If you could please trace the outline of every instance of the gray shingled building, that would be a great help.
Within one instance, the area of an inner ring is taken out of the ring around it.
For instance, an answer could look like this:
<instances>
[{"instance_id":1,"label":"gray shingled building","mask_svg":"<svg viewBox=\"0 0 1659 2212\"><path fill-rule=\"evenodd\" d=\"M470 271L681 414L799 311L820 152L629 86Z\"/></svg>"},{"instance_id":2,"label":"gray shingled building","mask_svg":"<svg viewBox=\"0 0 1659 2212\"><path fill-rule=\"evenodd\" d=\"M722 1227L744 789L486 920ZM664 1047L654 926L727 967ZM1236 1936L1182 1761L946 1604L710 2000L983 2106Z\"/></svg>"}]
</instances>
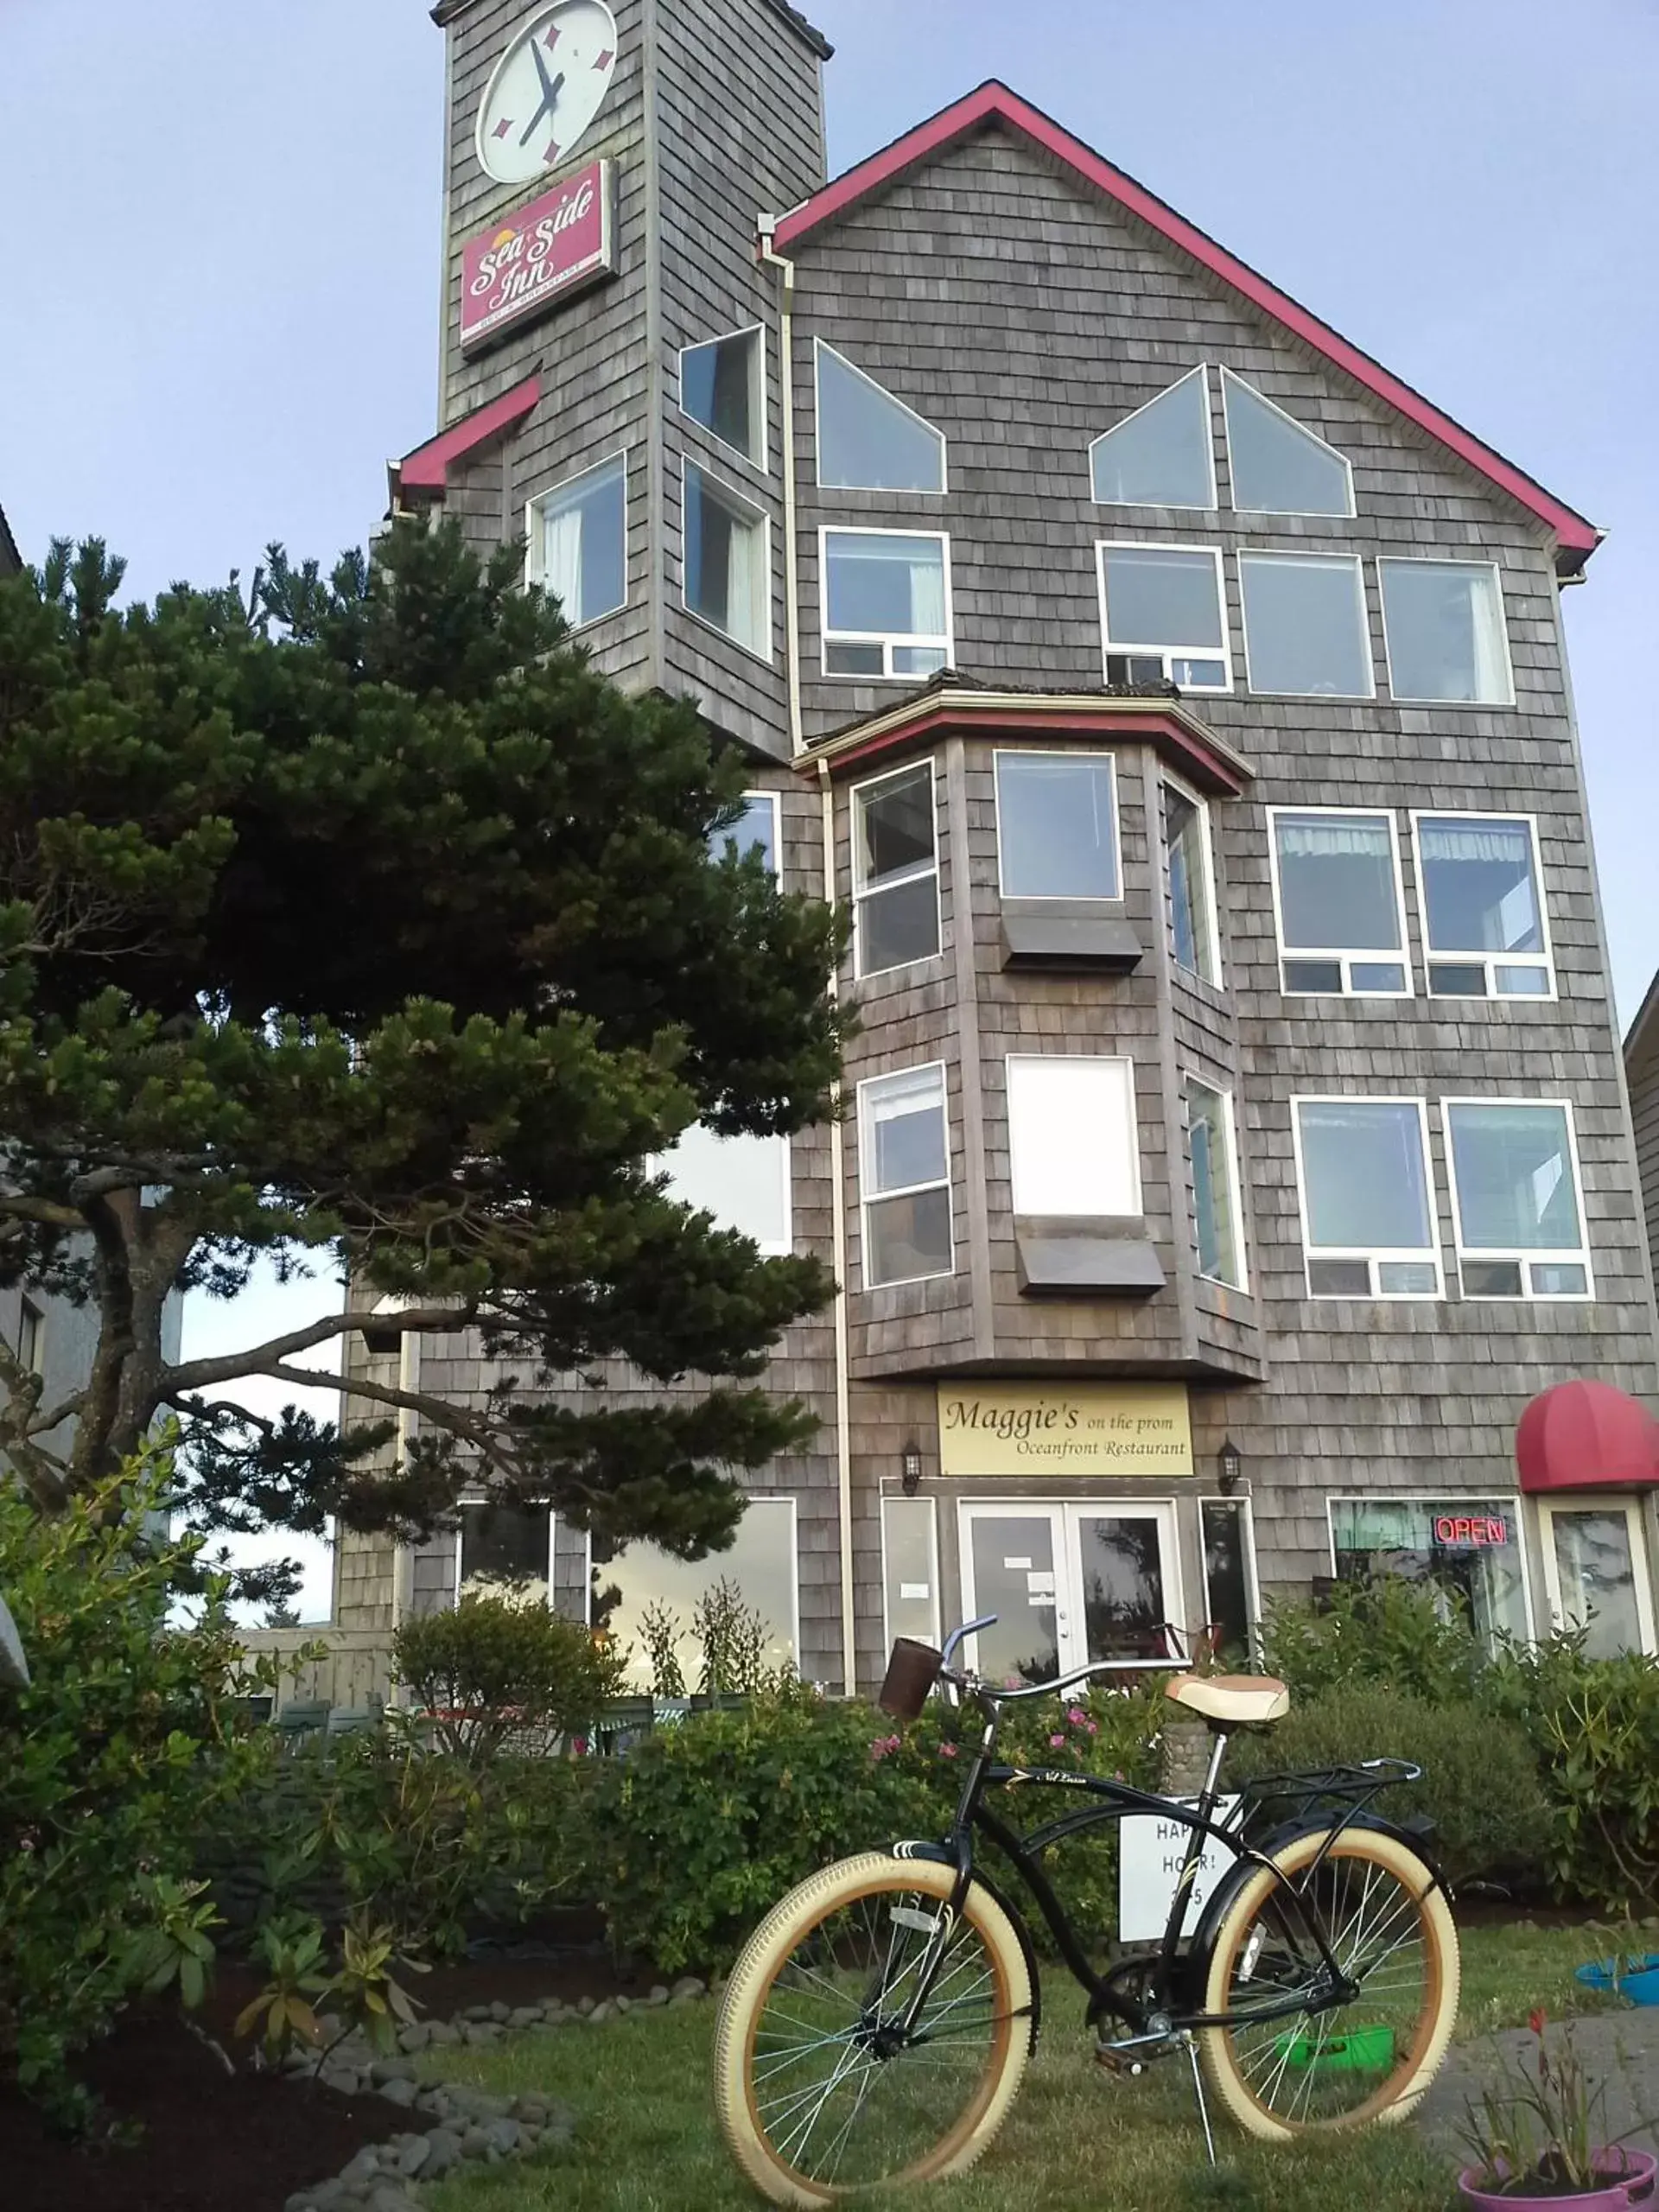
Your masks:
<instances>
[{"instance_id":1,"label":"gray shingled building","mask_svg":"<svg viewBox=\"0 0 1659 2212\"><path fill-rule=\"evenodd\" d=\"M794 1143L688 1141L672 1166L683 1191L773 1248L818 1253L845 1287L836 1308L790 1334L774 1375L823 1416L816 1447L768 1471L727 1562L808 1677L874 1679L889 1637L995 1611L982 1664L1028 1669L1154 1649L1162 1620L1243 1634L1263 1593L1381 1565L1459 1590L1493 1632L1591 1617L1598 1640L1652 1646L1652 1493L1584 1459L1516 1487L1515 1431L1533 1399L1575 1376L1653 1395L1655 1308L1562 640L1560 587L1580 581L1598 532L1580 515L1043 114L992 84L826 186L820 36L779 0L444 0L448 112L441 433L393 472L404 509L441 503L483 547L526 531L531 574L558 592L601 666L627 685L688 692L754 762L749 826L791 886L852 902L862 1031L848 1063L846 1121ZM347 1541L339 1559L338 1623L371 1632L513 1564L581 1613L596 1585L620 1590L624 1632L653 1596L688 1606L709 1575L635 1548L596 1560L579 1531L476 1509L456 1537L408 1552ZM353 1357L420 1363L426 1388L464 1394L486 1379L467 1340L377 1351L372 1333Z\"/></svg>"}]
</instances>

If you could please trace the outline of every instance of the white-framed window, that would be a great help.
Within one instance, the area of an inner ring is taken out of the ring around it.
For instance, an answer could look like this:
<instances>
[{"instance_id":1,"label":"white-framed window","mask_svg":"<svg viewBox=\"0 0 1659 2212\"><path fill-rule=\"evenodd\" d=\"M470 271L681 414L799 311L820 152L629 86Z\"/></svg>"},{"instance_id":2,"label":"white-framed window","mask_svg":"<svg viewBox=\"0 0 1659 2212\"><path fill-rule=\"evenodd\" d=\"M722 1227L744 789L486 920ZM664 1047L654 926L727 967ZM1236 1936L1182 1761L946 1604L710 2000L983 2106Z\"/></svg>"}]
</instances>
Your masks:
<instances>
[{"instance_id":1,"label":"white-framed window","mask_svg":"<svg viewBox=\"0 0 1659 2212\"><path fill-rule=\"evenodd\" d=\"M644 1626L648 1610L675 1630L673 1649L687 1694L697 1694L702 1684L704 1649L696 1630L698 1608L725 1583L764 1625L759 1660L767 1669L798 1668L800 1643L798 1508L795 1497L750 1496L730 1548L695 1562L680 1560L653 1544L638 1540L619 1546L588 1541L587 1621L607 1633L614 1646L632 1651L627 1686L638 1694L655 1689Z\"/></svg>"},{"instance_id":2,"label":"white-framed window","mask_svg":"<svg viewBox=\"0 0 1659 2212\"><path fill-rule=\"evenodd\" d=\"M765 387L766 356L764 327L757 324L683 349L679 358L679 386L681 410L754 467L765 469L768 464Z\"/></svg>"},{"instance_id":3,"label":"white-framed window","mask_svg":"<svg viewBox=\"0 0 1659 2212\"><path fill-rule=\"evenodd\" d=\"M1122 897L1115 756L1109 753L997 750L995 758L1000 894L1004 898L1116 900Z\"/></svg>"},{"instance_id":4,"label":"white-framed window","mask_svg":"<svg viewBox=\"0 0 1659 2212\"><path fill-rule=\"evenodd\" d=\"M1179 968L1215 987L1221 983L1221 965L1209 812L1207 805L1175 784L1165 782L1163 794L1173 957Z\"/></svg>"},{"instance_id":5,"label":"white-framed window","mask_svg":"<svg viewBox=\"0 0 1659 2212\"><path fill-rule=\"evenodd\" d=\"M1231 679L1219 548L1100 542L1097 553L1107 682L1113 683L1171 682L1183 690L1222 692L1231 690Z\"/></svg>"},{"instance_id":6,"label":"white-framed window","mask_svg":"<svg viewBox=\"0 0 1659 2212\"><path fill-rule=\"evenodd\" d=\"M1396 825L1391 811L1269 808L1268 813L1272 887L1284 990L1287 995L1340 995L1396 997L1412 995L1412 976L1406 948L1402 880Z\"/></svg>"},{"instance_id":7,"label":"white-framed window","mask_svg":"<svg viewBox=\"0 0 1659 2212\"><path fill-rule=\"evenodd\" d=\"M1414 810L1412 817L1429 991L1432 996L1552 998L1554 984L1536 821L1533 817Z\"/></svg>"},{"instance_id":8,"label":"white-framed window","mask_svg":"<svg viewBox=\"0 0 1659 2212\"><path fill-rule=\"evenodd\" d=\"M1090 448L1091 486L1094 501L1104 505L1148 505L1212 512L1217 505L1207 368L1201 364L1095 440Z\"/></svg>"},{"instance_id":9,"label":"white-framed window","mask_svg":"<svg viewBox=\"0 0 1659 2212\"><path fill-rule=\"evenodd\" d=\"M1461 1610L1488 1648L1495 1650L1508 1640L1526 1643L1533 1634L1530 1592L1519 1502L1514 1497L1453 1497L1435 1494L1401 1496L1373 1493L1368 1497L1328 1498L1332 1572L1338 1580L1364 1580L1385 1577L1426 1586L1439 1593L1446 1611Z\"/></svg>"},{"instance_id":10,"label":"white-framed window","mask_svg":"<svg viewBox=\"0 0 1659 2212\"><path fill-rule=\"evenodd\" d=\"M886 1639L887 1649L902 1636L938 1647L943 1637L938 1539L935 1499L931 1497L884 1493L881 1501L881 1519Z\"/></svg>"},{"instance_id":11,"label":"white-framed window","mask_svg":"<svg viewBox=\"0 0 1659 2212\"><path fill-rule=\"evenodd\" d=\"M824 613L823 656L825 676L912 681L934 675L950 663L953 647L950 547L947 534L879 529L824 528L819 532Z\"/></svg>"},{"instance_id":12,"label":"white-framed window","mask_svg":"<svg viewBox=\"0 0 1659 2212\"><path fill-rule=\"evenodd\" d=\"M1611 1659L1634 1650L1652 1654L1656 1648L1654 1611L1641 1504L1632 1497L1617 1495L1600 1497L1577 1494L1539 1500L1540 1539L1552 1624L1557 1630L1584 1631L1586 1654L1594 1659Z\"/></svg>"},{"instance_id":13,"label":"white-framed window","mask_svg":"<svg viewBox=\"0 0 1659 2212\"><path fill-rule=\"evenodd\" d=\"M690 612L762 660L771 660L771 523L765 511L714 478L688 456L683 463L683 603Z\"/></svg>"},{"instance_id":14,"label":"white-framed window","mask_svg":"<svg viewBox=\"0 0 1659 2212\"><path fill-rule=\"evenodd\" d=\"M1573 1107L1566 1101L1451 1098L1441 1102L1463 1294L1465 1299L1586 1300L1593 1294Z\"/></svg>"},{"instance_id":15,"label":"white-framed window","mask_svg":"<svg viewBox=\"0 0 1659 2212\"><path fill-rule=\"evenodd\" d=\"M1254 1663L1261 1607L1251 1501L1248 1497L1202 1497L1199 1509L1207 1626L1217 1635L1221 1653L1239 1655Z\"/></svg>"},{"instance_id":16,"label":"white-framed window","mask_svg":"<svg viewBox=\"0 0 1659 2212\"><path fill-rule=\"evenodd\" d=\"M1254 692L1304 697L1369 699L1375 696L1375 678L1361 560L1355 555L1241 552L1238 556L1248 687Z\"/></svg>"},{"instance_id":17,"label":"white-framed window","mask_svg":"<svg viewBox=\"0 0 1659 2212\"><path fill-rule=\"evenodd\" d=\"M1300 1205L1309 1295L1390 1300L1440 1298L1443 1294L1441 1262L1436 1231L1425 1103L1420 1098L1327 1096L1292 1099L1294 1147Z\"/></svg>"},{"instance_id":18,"label":"white-framed window","mask_svg":"<svg viewBox=\"0 0 1659 2212\"><path fill-rule=\"evenodd\" d=\"M758 849L774 880L781 882L781 843L779 824L779 794L767 791L750 791L743 794L743 811L735 822L710 832L709 842L711 855L718 860L733 850L741 859Z\"/></svg>"},{"instance_id":19,"label":"white-framed window","mask_svg":"<svg viewBox=\"0 0 1659 2212\"><path fill-rule=\"evenodd\" d=\"M864 1285L867 1288L950 1274L954 1268L953 1211L950 1188L946 1077L944 1063L933 1063L861 1082L858 1087Z\"/></svg>"},{"instance_id":20,"label":"white-framed window","mask_svg":"<svg viewBox=\"0 0 1659 2212\"><path fill-rule=\"evenodd\" d=\"M45 1319L43 1309L24 1295L20 1301L17 1341L16 1353L18 1364L26 1371L37 1375L44 1372Z\"/></svg>"},{"instance_id":21,"label":"white-framed window","mask_svg":"<svg viewBox=\"0 0 1659 2212\"><path fill-rule=\"evenodd\" d=\"M689 1128L657 1164L667 1178L669 1197L714 1218L717 1225L750 1237L765 1255L785 1255L792 1250L790 1140L785 1135L753 1134L721 1135L698 1123Z\"/></svg>"},{"instance_id":22,"label":"white-framed window","mask_svg":"<svg viewBox=\"0 0 1659 2212\"><path fill-rule=\"evenodd\" d=\"M1191 1076L1184 1084L1194 1214L1194 1244L1198 1274L1241 1291L1247 1287L1234 1110L1230 1095Z\"/></svg>"},{"instance_id":23,"label":"white-framed window","mask_svg":"<svg viewBox=\"0 0 1659 2212\"><path fill-rule=\"evenodd\" d=\"M944 494L947 488L947 442L942 432L821 339L815 341L818 472L820 487Z\"/></svg>"},{"instance_id":24,"label":"white-framed window","mask_svg":"<svg viewBox=\"0 0 1659 2212\"><path fill-rule=\"evenodd\" d=\"M546 1506L524 1507L479 1496L463 1499L457 1510L459 1524L455 1538L455 1594L502 1594L545 1601L551 1587L553 1529L551 1510Z\"/></svg>"},{"instance_id":25,"label":"white-framed window","mask_svg":"<svg viewBox=\"0 0 1659 2212\"><path fill-rule=\"evenodd\" d=\"M942 946L942 922L938 875L938 814L934 764L930 758L851 788L855 973L863 978L937 956Z\"/></svg>"},{"instance_id":26,"label":"white-framed window","mask_svg":"<svg viewBox=\"0 0 1659 2212\"><path fill-rule=\"evenodd\" d=\"M1142 1205L1133 1062L1124 1057L1045 1055L1008 1056L1005 1063L1014 1213L1027 1217L1132 1217L1141 1216Z\"/></svg>"},{"instance_id":27,"label":"white-framed window","mask_svg":"<svg viewBox=\"0 0 1659 2212\"><path fill-rule=\"evenodd\" d=\"M526 529L528 578L557 601L570 627L576 630L622 609L627 602L626 510L627 454L620 450L528 503Z\"/></svg>"},{"instance_id":28,"label":"white-framed window","mask_svg":"<svg viewBox=\"0 0 1659 2212\"><path fill-rule=\"evenodd\" d=\"M1349 517L1355 515L1351 467L1344 455L1224 365L1221 375L1234 509L1256 512Z\"/></svg>"},{"instance_id":29,"label":"white-framed window","mask_svg":"<svg viewBox=\"0 0 1659 2212\"><path fill-rule=\"evenodd\" d=\"M1496 563L1387 556L1377 562L1390 693L1395 701L1513 706L1515 696L1499 569Z\"/></svg>"}]
</instances>

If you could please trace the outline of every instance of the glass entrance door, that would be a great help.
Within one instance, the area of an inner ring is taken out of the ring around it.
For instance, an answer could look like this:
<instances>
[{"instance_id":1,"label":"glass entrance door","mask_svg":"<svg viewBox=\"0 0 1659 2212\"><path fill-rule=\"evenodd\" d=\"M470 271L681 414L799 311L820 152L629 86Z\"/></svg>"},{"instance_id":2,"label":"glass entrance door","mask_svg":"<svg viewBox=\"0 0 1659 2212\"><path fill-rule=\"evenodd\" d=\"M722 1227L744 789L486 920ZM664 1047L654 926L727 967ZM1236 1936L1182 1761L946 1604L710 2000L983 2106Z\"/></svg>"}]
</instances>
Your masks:
<instances>
[{"instance_id":1,"label":"glass entrance door","mask_svg":"<svg viewBox=\"0 0 1659 2212\"><path fill-rule=\"evenodd\" d=\"M1102 1659L1120 1661L1127 1667L1167 1656L1160 1624L1184 1622L1173 1504L1034 1504L1008 1503L963 1503L961 1512L963 1618L997 1613L998 1626L980 1635L976 1665L988 1680L1036 1682Z\"/></svg>"},{"instance_id":2,"label":"glass entrance door","mask_svg":"<svg viewBox=\"0 0 1659 2212\"><path fill-rule=\"evenodd\" d=\"M1547 1587L1554 1626L1586 1631L1586 1651L1593 1657L1605 1657L1631 1650L1652 1652L1655 1648L1653 1611L1640 1509L1633 1500L1613 1498L1540 1506L1541 1535Z\"/></svg>"}]
</instances>

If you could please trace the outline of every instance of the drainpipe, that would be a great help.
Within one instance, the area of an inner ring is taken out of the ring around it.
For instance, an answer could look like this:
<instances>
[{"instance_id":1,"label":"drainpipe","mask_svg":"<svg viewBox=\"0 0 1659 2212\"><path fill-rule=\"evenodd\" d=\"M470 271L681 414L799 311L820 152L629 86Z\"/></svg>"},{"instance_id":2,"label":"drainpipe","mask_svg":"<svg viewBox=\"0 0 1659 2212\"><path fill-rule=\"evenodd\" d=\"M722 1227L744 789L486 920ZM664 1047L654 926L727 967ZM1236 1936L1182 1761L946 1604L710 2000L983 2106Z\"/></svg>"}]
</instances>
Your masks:
<instances>
[{"instance_id":1,"label":"drainpipe","mask_svg":"<svg viewBox=\"0 0 1659 2212\"><path fill-rule=\"evenodd\" d=\"M800 602L798 561L796 453L794 434L795 413L793 390L793 315L795 267L791 259L776 252L773 244L777 218L762 216L758 222L761 262L779 272L780 287L779 321L779 368L782 415L787 677L789 723L792 752L798 756L804 748L800 651Z\"/></svg>"},{"instance_id":2,"label":"drainpipe","mask_svg":"<svg viewBox=\"0 0 1659 2212\"><path fill-rule=\"evenodd\" d=\"M832 1262L836 1284L833 1311L836 1354L836 1410L844 1693L851 1698L856 1684L852 1467L849 1427L850 1392L847 1290L848 1269L844 1136L842 1116L842 1090L839 1078L833 1089L830 1143L832 1191ZM834 794L827 761L819 760L818 774L821 802L824 896L833 905L836 886ZM831 975L830 988L832 1002L839 1000L839 973Z\"/></svg>"}]
</instances>

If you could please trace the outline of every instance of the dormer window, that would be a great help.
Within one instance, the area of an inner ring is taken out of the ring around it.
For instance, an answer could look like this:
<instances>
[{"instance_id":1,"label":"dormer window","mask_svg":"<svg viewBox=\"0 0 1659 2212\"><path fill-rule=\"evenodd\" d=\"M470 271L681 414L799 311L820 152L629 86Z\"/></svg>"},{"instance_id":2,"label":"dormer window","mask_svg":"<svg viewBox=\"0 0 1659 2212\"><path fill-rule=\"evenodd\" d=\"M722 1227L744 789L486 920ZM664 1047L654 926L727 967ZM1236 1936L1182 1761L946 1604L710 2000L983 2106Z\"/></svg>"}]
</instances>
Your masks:
<instances>
[{"instance_id":1,"label":"dormer window","mask_svg":"<svg viewBox=\"0 0 1659 2212\"><path fill-rule=\"evenodd\" d=\"M759 326L683 349L680 357L680 405L685 414L748 461L764 469L766 463L764 334Z\"/></svg>"},{"instance_id":2,"label":"dormer window","mask_svg":"<svg viewBox=\"0 0 1659 2212\"><path fill-rule=\"evenodd\" d=\"M844 357L820 340L817 346L818 481L823 488L943 493L946 488L946 442L942 433Z\"/></svg>"},{"instance_id":3,"label":"dormer window","mask_svg":"<svg viewBox=\"0 0 1659 2212\"><path fill-rule=\"evenodd\" d=\"M1351 465L1344 455L1224 366L1221 372L1234 508L1246 512L1351 518L1355 513Z\"/></svg>"},{"instance_id":4,"label":"dormer window","mask_svg":"<svg viewBox=\"0 0 1659 2212\"><path fill-rule=\"evenodd\" d=\"M1212 510L1217 505L1207 372L1202 365L1097 438L1091 448L1092 495L1097 503Z\"/></svg>"}]
</instances>

